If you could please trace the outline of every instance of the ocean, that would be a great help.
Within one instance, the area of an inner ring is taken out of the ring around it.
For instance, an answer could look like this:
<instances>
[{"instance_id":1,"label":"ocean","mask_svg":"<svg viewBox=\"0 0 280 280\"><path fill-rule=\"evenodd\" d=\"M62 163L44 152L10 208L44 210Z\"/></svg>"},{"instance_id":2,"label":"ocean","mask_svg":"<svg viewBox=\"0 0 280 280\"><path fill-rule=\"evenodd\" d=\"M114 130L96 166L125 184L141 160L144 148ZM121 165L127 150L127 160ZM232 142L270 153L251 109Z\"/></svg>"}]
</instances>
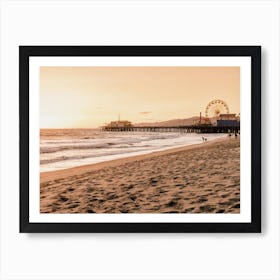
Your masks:
<instances>
[{"instance_id":1,"label":"ocean","mask_svg":"<svg viewBox=\"0 0 280 280\"><path fill-rule=\"evenodd\" d=\"M97 163L125 157L146 154L156 151L160 151L172 148L202 143L202 137L206 137L208 142L226 136L226 134L202 134L190 133L168 132L106 132L95 129L40 129L40 172L44 172L65 169L78 166Z\"/></svg>"}]
</instances>

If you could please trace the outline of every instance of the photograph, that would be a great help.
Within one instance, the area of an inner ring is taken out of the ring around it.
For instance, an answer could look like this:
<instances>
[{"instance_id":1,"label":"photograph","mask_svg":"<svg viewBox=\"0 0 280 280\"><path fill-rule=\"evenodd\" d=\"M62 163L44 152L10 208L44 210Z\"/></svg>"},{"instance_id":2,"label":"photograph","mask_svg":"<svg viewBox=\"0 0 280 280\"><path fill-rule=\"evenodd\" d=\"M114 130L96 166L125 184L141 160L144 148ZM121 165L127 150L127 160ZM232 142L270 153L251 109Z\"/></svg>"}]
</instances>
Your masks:
<instances>
[{"instance_id":1,"label":"photograph","mask_svg":"<svg viewBox=\"0 0 280 280\"><path fill-rule=\"evenodd\" d=\"M240 67L70 67L48 67L40 67L40 213L221 213L228 214L240 212Z\"/></svg>"},{"instance_id":2,"label":"photograph","mask_svg":"<svg viewBox=\"0 0 280 280\"><path fill-rule=\"evenodd\" d=\"M20 62L20 227L21 232L260 232L260 227L260 71L260 46L19 46Z\"/></svg>"}]
</instances>

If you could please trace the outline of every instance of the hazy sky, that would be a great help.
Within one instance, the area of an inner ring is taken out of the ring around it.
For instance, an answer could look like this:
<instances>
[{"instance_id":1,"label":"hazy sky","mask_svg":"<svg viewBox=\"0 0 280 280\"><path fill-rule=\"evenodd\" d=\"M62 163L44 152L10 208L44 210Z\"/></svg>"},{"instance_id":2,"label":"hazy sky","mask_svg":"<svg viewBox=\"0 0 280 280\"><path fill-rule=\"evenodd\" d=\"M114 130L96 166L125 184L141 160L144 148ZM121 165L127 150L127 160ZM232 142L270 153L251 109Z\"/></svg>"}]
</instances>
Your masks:
<instances>
[{"instance_id":1,"label":"hazy sky","mask_svg":"<svg viewBox=\"0 0 280 280\"><path fill-rule=\"evenodd\" d=\"M240 113L240 67L235 67L40 67L40 128L81 128L98 127L113 120L117 120L119 113L122 120L128 120L132 122L150 122L198 116L201 111L204 116L205 108L212 99L222 99L228 104L230 113Z\"/></svg>"}]
</instances>

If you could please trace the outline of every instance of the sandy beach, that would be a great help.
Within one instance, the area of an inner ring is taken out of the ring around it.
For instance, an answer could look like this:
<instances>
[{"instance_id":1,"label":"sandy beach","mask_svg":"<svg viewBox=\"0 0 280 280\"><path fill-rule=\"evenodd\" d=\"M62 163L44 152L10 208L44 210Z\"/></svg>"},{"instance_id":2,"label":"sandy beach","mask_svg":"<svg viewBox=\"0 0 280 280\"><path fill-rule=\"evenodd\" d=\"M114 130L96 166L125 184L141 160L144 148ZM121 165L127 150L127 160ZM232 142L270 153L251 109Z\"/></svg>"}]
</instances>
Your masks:
<instances>
[{"instance_id":1,"label":"sandy beach","mask_svg":"<svg viewBox=\"0 0 280 280\"><path fill-rule=\"evenodd\" d=\"M138 156L131 157L95 164L57 171L40 173L40 213L47 213L240 213L240 139L227 139L229 138L210 142Z\"/></svg>"}]
</instances>

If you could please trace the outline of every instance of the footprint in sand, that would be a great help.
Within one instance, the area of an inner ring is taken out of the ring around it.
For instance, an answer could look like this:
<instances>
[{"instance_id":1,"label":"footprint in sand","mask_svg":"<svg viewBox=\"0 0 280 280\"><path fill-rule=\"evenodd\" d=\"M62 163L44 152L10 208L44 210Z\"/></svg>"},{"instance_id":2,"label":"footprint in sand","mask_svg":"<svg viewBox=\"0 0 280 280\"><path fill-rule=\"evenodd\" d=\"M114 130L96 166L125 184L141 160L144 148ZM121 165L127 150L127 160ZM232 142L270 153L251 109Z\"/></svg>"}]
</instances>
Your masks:
<instances>
[{"instance_id":1,"label":"footprint in sand","mask_svg":"<svg viewBox=\"0 0 280 280\"><path fill-rule=\"evenodd\" d=\"M117 195L113 194L111 194L106 198L109 200L111 200L117 198Z\"/></svg>"},{"instance_id":2,"label":"footprint in sand","mask_svg":"<svg viewBox=\"0 0 280 280\"><path fill-rule=\"evenodd\" d=\"M190 208L188 208L183 211L183 212L187 213L191 212L196 208L192 207Z\"/></svg>"},{"instance_id":3,"label":"footprint in sand","mask_svg":"<svg viewBox=\"0 0 280 280\"><path fill-rule=\"evenodd\" d=\"M209 200L205 197L203 197L199 198L196 202L198 203L202 203L207 201Z\"/></svg>"},{"instance_id":4,"label":"footprint in sand","mask_svg":"<svg viewBox=\"0 0 280 280\"><path fill-rule=\"evenodd\" d=\"M66 208L71 209L76 208L80 205L78 204L72 204L70 205Z\"/></svg>"},{"instance_id":5,"label":"footprint in sand","mask_svg":"<svg viewBox=\"0 0 280 280\"><path fill-rule=\"evenodd\" d=\"M86 192L88 192L89 193L94 191L94 188L90 187L89 186L86 190Z\"/></svg>"},{"instance_id":6,"label":"footprint in sand","mask_svg":"<svg viewBox=\"0 0 280 280\"><path fill-rule=\"evenodd\" d=\"M152 178L150 178L150 184L155 185L158 183L158 179Z\"/></svg>"},{"instance_id":7,"label":"footprint in sand","mask_svg":"<svg viewBox=\"0 0 280 280\"><path fill-rule=\"evenodd\" d=\"M213 186L217 187L224 187L226 185L218 183Z\"/></svg>"},{"instance_id":8,"label":"footprint in sand","mask_svg":"<svg viewBox=\"0 0 280 280\"><path fill-rule=\"evenodd\" d=\"M216 209L212 206L210 205L206 205L204 206L199 207L199 211L200 210L207 213L208 212L214 212L212 211Z\"/></svg>"},{"instance_id":9,"label":"footprint in sand","mask_svg":"<svg viewBox=\"0 0 280 280\"><path fill-rule=\"evenodd\" d=\"M233 202L239 202L241 200L238 198L232 198L228 201Z\"/></svg>"},{"instance_id":10,"label":"footprint in sand","mask_svg":"<svg viewBox=\"0 0 280 280\"><path fill-rule=\"evenodd\" d=\"M180 187L185 187L185 184L177 183L179 184L175 184L175 186Z\"/></svg>"},{"instance_id":11,"label":"footprint in sand","mask_svg":"<svg viewBox=\"0 0 280 280\"><path fill-rule=\"evenodd\" d=\"M224 202L219 202L218 205L225 206L229 206L231 203L228 201Z\"/></svg>"},{"instance_id":12,"label":"footprint in sand","mask_svg":"<svg viewBox=\"0 0 280 280\"><path fill-rule=\"evenodd\" d=\"M174 199L170 201L166 204L166 206L171 207L172 207L178 204L177 200L175 199Z\"/></svg>"},{"instance_id":13,"label":"footprint in sand","mask_svg":"<svg viewBox=\"0 0 280 280\"><path fill-rule=\"evenodd\" d=\"M124 189L122 190L126 191L131 189L135 186L132 184L129 185L122 188Z\"/></svg>"},{"instance_id":14,"label":"footprint in sand","mask_svg":"<svg viewBox=\"0 0 280 280\"><path fill-rule=\"evenodd\" d=\"M240 204L237 204L232 207L233 208L240 208Z\"/></svg>"},{"instance_id":15,"label":"footprint in sand","mask_svg":"<svg viewBox=\"0 0 280 280\"><path fill-rule=\"evenodd\" d=\"M62 202L65 202L69 200L70 199L64 196L60 196L58 200Z\"/></svg>"},{"instance_id":16,"label":"footprint in sand","mask_svg":"<svg viewBox=\"0 0 280 280\"><path fill-rule=\"evenodd\" d=\"M130 199L133 201L134 201L138 198L136 196L130 195L129 198Z\"/></svg>"}]
</instances>

